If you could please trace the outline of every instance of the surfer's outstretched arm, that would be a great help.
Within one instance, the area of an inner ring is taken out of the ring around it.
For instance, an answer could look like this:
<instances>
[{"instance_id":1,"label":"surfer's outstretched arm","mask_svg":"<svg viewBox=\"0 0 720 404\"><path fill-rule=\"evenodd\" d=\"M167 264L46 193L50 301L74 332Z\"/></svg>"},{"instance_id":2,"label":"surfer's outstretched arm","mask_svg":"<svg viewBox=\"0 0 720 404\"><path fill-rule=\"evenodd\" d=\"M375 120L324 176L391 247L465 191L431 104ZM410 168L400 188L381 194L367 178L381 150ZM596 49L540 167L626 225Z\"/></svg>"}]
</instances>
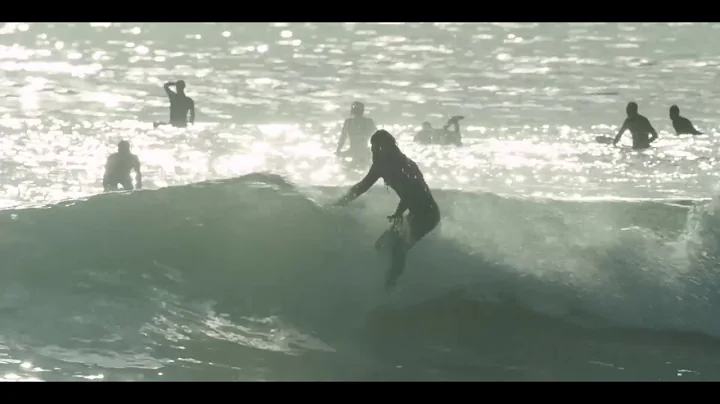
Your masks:
<instances>
[{"instance_id":1,"label":"surfer's outstretched arm","mask_svg":"<svg viewBox=\"0 0 720 404\"><path fill-rule=\"evenodd\" d=\"M628 128L628 119L626 119L621 127L618 132L613 141L613 145L616 145L619 141L624 133Z\"/></svg>"},{"instance_id":2,"label":"surfer's outstretched arm","mask_svg":"<svg viewBox=\"0 0 720 404\"><path fill-rule=\"evenodd\" d=\"M351 202L369 190L372 185L375 184L380 177L380 172L373 163L368 173L364 178L350 189L346 195L342 197L339 201L334 204L337 206L344 206Z\"/></svg>"}]
</instances>

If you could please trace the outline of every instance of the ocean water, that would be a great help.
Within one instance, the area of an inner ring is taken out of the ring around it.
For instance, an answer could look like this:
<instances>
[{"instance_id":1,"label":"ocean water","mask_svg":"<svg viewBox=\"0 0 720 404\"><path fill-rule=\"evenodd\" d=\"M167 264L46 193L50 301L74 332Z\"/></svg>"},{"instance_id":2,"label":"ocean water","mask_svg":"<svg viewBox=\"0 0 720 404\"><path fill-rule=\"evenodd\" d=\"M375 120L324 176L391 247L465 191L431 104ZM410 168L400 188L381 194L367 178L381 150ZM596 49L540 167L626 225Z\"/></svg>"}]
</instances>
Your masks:
<instances>
[{"instance_id":1,"label":"ocean water","mask_svg":"<svg viewBox=\"0 0 720 404\"><path fill-rule=\"evenodd\" d=\"M41 24L5 23L0 28L0 380L422 380L638 380L683 381L720 379L719 204L715 199L718 177L719 52L712 39L720 32L718 24L315 24ZM412 250L406 272L393 294L382 289L386 260L371 248L398 200L380 184L345 209L325 209L368 169L333 156L342 121L354 100L364 101L369 117L398 137L402 150L420 165L442 209L442 226ZM104 160L122 138L130 141L144 168L144 191L101 194ZM628 134L617 149L594 142L595 136L615 134L628 101L636 101L661 135L652 150L630 152ZM183 78L197 106L197 124L187 129L153 128L152 121L167 120L168 106L162 83ZM422 120L440 126L451 115L462 115L463 147L418 146L411 139ZM675 137L667 115L673 103L706 135Z\"/></svg>"}]
</instances>

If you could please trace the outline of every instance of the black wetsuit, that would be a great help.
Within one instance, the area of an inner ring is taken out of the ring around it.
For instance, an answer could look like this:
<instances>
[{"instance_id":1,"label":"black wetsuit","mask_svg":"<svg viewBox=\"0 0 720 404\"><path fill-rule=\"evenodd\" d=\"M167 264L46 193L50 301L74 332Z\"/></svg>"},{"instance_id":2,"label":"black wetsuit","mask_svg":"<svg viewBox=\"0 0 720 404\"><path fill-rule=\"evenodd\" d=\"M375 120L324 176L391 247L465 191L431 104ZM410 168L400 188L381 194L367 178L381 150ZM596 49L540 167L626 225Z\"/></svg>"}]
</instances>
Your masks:
<instances>
[{"instance_id":1,"label":"black wetsuit","mask_svg":"<svg viewBox=\"0 0 720 404\"><path fill-rule=\"evenodd\" d=\"M651 143L655 141L659 136L649 121L645 116L638 114L634 114L626 119L615 138L613 143L616 144L620 139L622 135L626 130L630 130L632 137L633 149L644 149L649 148Z\"/></svg>"},{"instance_id":2,"label":"black wetsuit","mask_svg":"<svg viewBox=\"0 0 720 404\"><path fill-rule=\"evenodd\" d=\"M392 267L388 275L388 286L392 286L404 270L406 254L411 247L434 229L440 223L440 210L421 172L416 163L399 152L389 158L374 162L365 178L352 188L351 195L355 197L364 193L381 178L396 192L400 199L395 215L400 217L407 209L409 212L406 219L409 229L409 234L400 234L399 230L395 225L383 234L376 243L377 248L383 247L386 240L391 243L392 253Z\"/></svg>"},{"instance_id":3,"label":"black wetsuit","mask_svg":"<svg viewBox=\"0 0 720 404\"><path fill-rule=\"evenodd\" d=\"M696 129L689 119L678 115L677 117L672 118L672 124L675 131L677 135L686 134L696 135L700 135L703 133Z\"/></svg>"}]
</instances>

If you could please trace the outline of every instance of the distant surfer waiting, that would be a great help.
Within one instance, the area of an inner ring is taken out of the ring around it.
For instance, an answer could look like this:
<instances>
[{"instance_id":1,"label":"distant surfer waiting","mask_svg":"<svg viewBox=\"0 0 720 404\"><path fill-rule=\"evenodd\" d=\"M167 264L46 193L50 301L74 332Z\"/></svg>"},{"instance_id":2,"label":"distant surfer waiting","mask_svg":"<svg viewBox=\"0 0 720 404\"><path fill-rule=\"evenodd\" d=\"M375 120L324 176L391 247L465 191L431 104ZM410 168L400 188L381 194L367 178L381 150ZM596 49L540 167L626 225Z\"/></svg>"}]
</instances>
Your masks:
<instances>
[{"instance_id":1,"label":"distant surfer waiting","mask_svg":"<svg viewBox=\"0 0 720 404\"><path fill-rule=\"evenodd\" d=\"M182 80L175 82L169 82L164 84L164 89L170 101L170 120L168 123L160 122L155 122L153 127L156 127L169 124L175 127L182 128L186 128L188 123L194 123L195 117L195 107L193 99L187 96L184 91L186 86L185 82ZM171 86L175 86L177 92L174 92L171 88Z\"/></svg>"},{"instance_id":2,"label":"distant surfer waiting","mask_svg":"<svg viewBox=\"0 0 720 404\"><path fill-rule=\"evenodd\" d=\"M136 175L136 189L142 188L142 177L139 158L130 152L130 143L124 140L118 143L118 151L110 155L107 160L105 168L105 173L103 179L103 186L105 191L117 191L120 184L124 190L133 190L133 185L131 177L131 171L135 171Z\"/></svg>"},{"instance_id":3,"label":"distant surfer waiting","mask_svg":"<svg viewBox=\"0 0 720 404\"><path fill-rule=\"evenodd\" d=\"M459 121L465 118L462 116L454 116L449 119L444 127L440 129L433 128L429 122L424 122L422 125L422 129L416 135L414 139L415 143L426 144L453 145L462 145L462 137L460 131Z\"/></svg>"},{"instance_id":4,"label":"distant surfer waiting","mask_svg":"<svg viewBox=\"0 0 720 404\"><path fill-rule=\"evenodd\" d=\"M346 119L343 124L340 137L336 151L336 155L348 155L355 157L366 155L367 151L367 143L369 138L377 129L375 122L371 118L364 116L365 105L362 102L356 101L352 103L350 111L351 117ZM345 151L341 151L347 139L349 142L349 149Z\"/></svg>"},{"instance_id":5,"label":"distant surfer waiting","mask_svg":"<svg viewBox=\"0 0 720 404\"><path fill-rule=\"evenodd\" d=\"M381 179L399 195L400 201L395 213L388 217L392 224L391 228L381 235L375 244L376 249L389 248L391 253L391 267L386 276L386 285L389 289L393 288L405 268L407 252L419 241L440 223L440 211L422 174L416 163L401 152L394 137L385 130L378 130L371 137L372 164L365 178L351 188L347 194L336 203L337 206L344 206L368 191L372 185ZM403 215L406 211L410 211L404 221Z\"/></svg>"},{"instance_id":6,"label":"distant surfer waiting","mask_svg":"<svg viewBox=\"0 0 720 404\"><path fill-rule=\"evenodd\" d=\"M671 119L673 127L676 132L676 135L688 134L695 135L702 135L703 133L697 130L688 118L682 117L680 113L679 107L676 105L672 105L669 110L670 119Z\"/></svg>"},{"instance_id":7,"label":"distant surfer waiting","mask_svg":"<svg viewBox=\"0 0 720 404\"><path fill-rule=\"evenodd\" d=\"M638 105L634 101L627 104L626 111L627 117L622 126L619 130L613 141L613 146L618 143L625 131L629 130L631 132L633 145L632 148L637 150L649 148L651 143L658 139L658 134L646 117L638 113Z\"/></svg>"}]
</instances>

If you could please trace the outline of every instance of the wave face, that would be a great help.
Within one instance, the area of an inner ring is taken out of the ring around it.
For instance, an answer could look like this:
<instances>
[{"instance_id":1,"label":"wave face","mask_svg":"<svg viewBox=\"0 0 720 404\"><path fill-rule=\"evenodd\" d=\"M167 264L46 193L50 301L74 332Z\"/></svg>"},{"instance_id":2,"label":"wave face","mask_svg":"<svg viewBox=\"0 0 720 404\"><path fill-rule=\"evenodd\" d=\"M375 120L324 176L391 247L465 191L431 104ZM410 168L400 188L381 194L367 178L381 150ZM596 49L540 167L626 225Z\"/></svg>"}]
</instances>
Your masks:
<instances>
[{"instance_id":1,"label":"wave face","mask_svg":"<svg viewBox=\"0 0 720 404\"><path fill-rule=\"evenodd\" d=\"M16 375L29 374L28 366L57 370L43 379L98 378L125 380L144 378L259 380L376 379L609 379L626 377L586 360L587 373L558 365L558 345L575 358L601 357L591 342L598 339L626 345L639 338L669 351L679 340L668 335L697 334L690 346L710 343L697 341L720 336L717 307L719 235L715 203L585 202L514 199L491 194L434 191L444 213L442 226L410 252L407 269L395 293L386 293L382 286L387 260L371 248L397 201L393 194L378 186L343 210L320 207L346 189L299 189L276 175L254 174L235 179L128 193L113 193L41 207L2 211L0 243L4 292L1 302L3 329L0 352L7 360L2 370ZM637 360L652 368L647 346ZM631 376L655 379L665 376L639 372ZM555 373L543 373L543 363Z\"/></svg>"}]
</instances>

